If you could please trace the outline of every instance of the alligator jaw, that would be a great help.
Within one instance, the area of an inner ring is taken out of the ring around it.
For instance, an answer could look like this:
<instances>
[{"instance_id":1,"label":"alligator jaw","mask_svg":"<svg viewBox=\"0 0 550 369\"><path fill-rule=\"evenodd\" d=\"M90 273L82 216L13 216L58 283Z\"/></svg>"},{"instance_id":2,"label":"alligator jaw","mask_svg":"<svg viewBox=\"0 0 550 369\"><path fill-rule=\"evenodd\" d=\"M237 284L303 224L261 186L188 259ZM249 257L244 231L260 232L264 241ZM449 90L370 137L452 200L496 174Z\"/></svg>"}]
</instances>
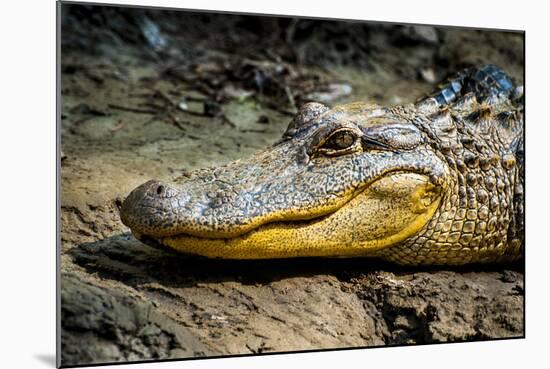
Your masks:
<instances>
[{"instance_id":1,"label":"alligator jaw","mask_svg":"<svg viewBox=\"0 0 550 369\"><path fill-rule=\"evenodd\" d=\"M344 257L372 255L378 250L403 241L420 230L432 217L440 202L441 188L433 185L427 177L412 173L393 173L376 181L335 212L309 220L277 222L262 225L244 234L235 237L225 238L198 237L186 234L182 234L156 239L150 237L139 235L140 239L149 244L153 241L156 247L172 249L181 252L214 258L233 259L254 259L320 256L339 256ZM356 228L363 232L350 233L348 228ZM387 197L389 191L393 196Z\"/></svg>"}]
</instances>

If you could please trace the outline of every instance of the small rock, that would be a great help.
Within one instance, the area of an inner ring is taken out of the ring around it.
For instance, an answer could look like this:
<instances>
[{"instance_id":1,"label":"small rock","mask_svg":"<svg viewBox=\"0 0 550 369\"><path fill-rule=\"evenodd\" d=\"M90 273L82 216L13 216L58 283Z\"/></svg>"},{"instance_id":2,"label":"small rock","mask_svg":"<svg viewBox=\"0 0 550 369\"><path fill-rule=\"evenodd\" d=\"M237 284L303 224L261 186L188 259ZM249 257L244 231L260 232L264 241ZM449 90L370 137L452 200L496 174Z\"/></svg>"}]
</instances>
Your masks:
<instances>
[{"instance_id":1,"label":"small rock","mask_svg":"<svg viewBox=\"0 0 550 369\"><path fill-rule=\"evenodd\" d=\"M144 37L151 48L156 51L160 51L166 48L168 44L167 40L162 34L158 25L150 19L145 16L141 19L140 26L141 30Z\"/></svg>"},{"instance_id":2,"label":"small rock","mask_svg":"<svg viewBox=\"0 0 550 369\"><path fill-rule=\"evenodd\" d=\"M178 108L183 111L198 114L205 114L205 104L201 102L189 101L183 100L178 103Z\"/></svg>"},{"instance_id":3,"label":"small rock","mask_svg":"<svg viewBox=\"0 0 550 369\"><path fill-rule=\"evenodd\" d=\"M190 101L194 101L207 100L207 97L203 94L197 91L193 90L189 91L184 91L185 97L186 99Z\"/></svg>"},{"instance_id":4,"label":"small rock","mask_svg":"<svg viewBox=\"0 0 550 369\"><path fill-rule=\"evenodd\" d=\"M211 117L219 116L222 112L221 106L217 103L213 101L208 101L204 103L204 115Z\"/></svg>"},{"instance_id":5,"label":"small rock","mask_svg":"<svg viewBox=\"0 0 550 369\"><path fill-rule=\"evenodd\" d=\"M517 282L518 278L517 274L511 271L508 270L504 270L501 275L500 280L506 283L512 283Z\"/></svg>"},{"instance_id":6,"label":"small rock","mask_svg":"<svg viewBox=\"0 0 550 369\"><path fill-rule=\"evenodd\" d=\"M223 89L223 95L229 98L234 98L239 100L243 100L253 95L254 93L253 91L247 90L240 88L238 88L232 85L226 85Z\"/></svg>"},{"instance_id":7,"label":"small rock","mask_svg":"<svg viewBox=\"0 0 550 369\"><path fill-rule=\"evenodd\" d=\"M186 102L186 101L182 100L184 101L181 101L178 105L178 106L181 110L186 111L188 110L188 106Z\"/></svg>"},{"instance_id":8,"label":"small rock","mask_svg":"<svg viewBox=\"0 0 550 369\"><path fill-rule=\"evenodd\" d=\"M141 329L138 333L138 335L143 336L158 335L162 332L160 328L158 326L151 324L149 325L147 325Z\"/></svg>"},{"instance_id":9,"label":"small rock","mask_svg":"<svg viewBox=\"0 0 550 369\"><path fill-rule=\"evenodd\" d=\"M268 124L269 122L269 117L265 115L260 115L258 118L257 122L261 124Z\"/></svg>"},{"instance_id":10,"label":"small rock","mask_svg":"<svg viewBox=\"0 0 550 369\"><path fill-rule=\"evenodd\" d=\"M430 26L403 26L400 37L404 40L422 43L431 44L435 44L439 43L439 38L437 32L435 28Z\"/></svg>"},{"instance_id":11,"label":"small rock","mask_svg":"<svg viewBox=\"0 0 550 369\"><path fill-rule=\"evenodd\" d=\"M70 111L71 115L72 114L91 115L96 116L107 116L111 115L111 114L108 108L106 107L97 106L89 104L82 103L77 105L76 105L71 108Z\"/></svg>"},{"instance_id":12,"label":"small rock","mask_svg":"<svg viewBox=\"0 0 550 369\"><path fill-rule=\"evenodd\" d=\"M406 330L408 329L412 329L411 323L407 317L403 315L400 315L396 317L393 323L393 324L396 329L402 329Z\"/></svg>"},{"instance_id":13,"label":"small rock","mask_svg":"<svg viewBox=\"0 0 550 369\"><path fill-rule=\"evenodd\" d=\"M311 93L305 96L306 100L321 102L325 103L329 103L336 100L351 94L353 89L351 85L344 83L332 83L327 86L326 91L320 91Z\"/></svg>"},{"instance_id":14,"label":"small rock","mask_svg":"<svg viewBox=\"0 0 550 369\"><path fill-rule=\"evenodd\" d=\"M435 84L437 81L436 77L435 72L432 68L424 68L420 70L420 75L422 79L428 83L433 84Z\"/></svg>"}]
</instances>

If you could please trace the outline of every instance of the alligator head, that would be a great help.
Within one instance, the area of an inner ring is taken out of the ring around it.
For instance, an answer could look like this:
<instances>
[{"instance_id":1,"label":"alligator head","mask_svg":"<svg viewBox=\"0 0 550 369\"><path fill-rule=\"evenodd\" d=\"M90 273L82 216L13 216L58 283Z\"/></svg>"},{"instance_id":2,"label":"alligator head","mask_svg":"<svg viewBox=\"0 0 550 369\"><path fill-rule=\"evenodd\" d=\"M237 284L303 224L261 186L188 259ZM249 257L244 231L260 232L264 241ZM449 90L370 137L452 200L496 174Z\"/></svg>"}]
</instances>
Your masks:
<instances>
[{"instance_id":1,"label":"alligator head","mask_svg":"<svg viewBox=\"0 0 550 369\"><path fill-rule=\"evenodd\" d=\"M291 121L281 141L247 158L217 168L194 171L180 186L150 181L136 188L121 205L121 218L138 239L184 252L210 257L242 259L312 256L375 256L403 264L458 264L515 260L523 255L523 105L521 92L499 68L490 65L460 72L437 92L413 104L388 108L366 103L354 103L332 108L316 103L307 103Z\"/></svg>"},{"instance_id":2,"label":"alligator head","mask_svg":"<svg viewBox=\"0 0 550 369\"><path fill-rule=\"evenodd\" d=\"M414 115L405 116L399 109L389 109L370 104L354 103L332 109L317 103L307 103L298 113L279 142L245 160L240 160L218 168L197 170L178 186L152 180L136 188L123 203L120 217L138 239L152 239L175 250L211 257L244 259L310 256L348 256L369 255L378 250L398 244L420 231L434 215L449 184L450 171L447 164L414 121Z\"/></svg>"}]
</instances>

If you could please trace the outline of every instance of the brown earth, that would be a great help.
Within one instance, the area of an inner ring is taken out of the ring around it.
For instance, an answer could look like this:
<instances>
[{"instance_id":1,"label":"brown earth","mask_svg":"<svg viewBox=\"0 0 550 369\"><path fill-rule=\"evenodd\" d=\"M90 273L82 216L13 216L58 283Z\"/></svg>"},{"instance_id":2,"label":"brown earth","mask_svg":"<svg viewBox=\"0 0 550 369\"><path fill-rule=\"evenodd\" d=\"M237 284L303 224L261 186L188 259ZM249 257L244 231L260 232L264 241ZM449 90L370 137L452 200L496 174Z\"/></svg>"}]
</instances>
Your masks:
<instances>
[{"instance_id":1,"label":"brown earth","mask_svg":"<svg viewBox=\"0 0 550 369\"><path fill-rule=\"evenodd\" d=\"M402 268L371 259L303 259L260 261L228 261L208 260L154 249L135 240L119 219L117 204L136 186L149 179L172 180L193 169L220 164L250 155L256 150L277 141L285 129L295 105L279 93L258 92L245 73L226 76L252 56L250 48L257 47L256 61L267 61L262 44L251 42L254 25L226 22L234 34L231 45L224 44L215 33L205 40L167 17L162 24L166 39L174 46L183 32L186 47L150 51L132 17L124 17L129 32L101 28L101 17L65 8L61 76L62 103L61 122L61 252L62 364L66 365L163 358L176 358L353 347L446 342L524 336L523 265L472 266L465 268ZM256 74L284 64L292 73L272 77L276 88L280 77L291 86L296 105L333 81L353 87L352 94L329 101L329 105L354 100L371 100L384 104L411 102L434 88L434 83L458 65L478 62L500 64L521 84L523 73L523 38L522 34L356 24L347 27L307 22L281 23L293 29L292 47L268 40L282 60L271 60L268 66L255 67ZM161 19L162 13L147 13L152 23ZM90 29L74 30L75 24L92 25ZM119 23L114 13L109 18L118 28ZM232 60L228 67L221 66L223 60ZM191 48L200 44L200 52Z\"/></svg>"}]
</instances>

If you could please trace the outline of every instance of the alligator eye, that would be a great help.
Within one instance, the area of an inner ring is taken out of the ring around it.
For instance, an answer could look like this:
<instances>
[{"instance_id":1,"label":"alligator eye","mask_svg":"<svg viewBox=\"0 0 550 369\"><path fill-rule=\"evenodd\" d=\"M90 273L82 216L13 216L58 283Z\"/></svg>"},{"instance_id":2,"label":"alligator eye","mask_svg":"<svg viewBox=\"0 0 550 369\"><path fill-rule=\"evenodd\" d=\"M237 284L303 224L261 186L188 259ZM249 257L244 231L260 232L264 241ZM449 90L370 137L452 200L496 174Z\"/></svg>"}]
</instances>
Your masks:
<instances>
[{"instance_id":1,"label":"alligator eye","mask_svg":"<svg viewBox=\"0 0 550 369\"><path fill-rule=\"evenodd\" d=\"M344 129L333 132L324 142L319 148L319 151L325 154L332 155L338 155L347 153L353 150L356 145L358 137L356 133L348 129Z\"/></svg>"}]
</instances>

